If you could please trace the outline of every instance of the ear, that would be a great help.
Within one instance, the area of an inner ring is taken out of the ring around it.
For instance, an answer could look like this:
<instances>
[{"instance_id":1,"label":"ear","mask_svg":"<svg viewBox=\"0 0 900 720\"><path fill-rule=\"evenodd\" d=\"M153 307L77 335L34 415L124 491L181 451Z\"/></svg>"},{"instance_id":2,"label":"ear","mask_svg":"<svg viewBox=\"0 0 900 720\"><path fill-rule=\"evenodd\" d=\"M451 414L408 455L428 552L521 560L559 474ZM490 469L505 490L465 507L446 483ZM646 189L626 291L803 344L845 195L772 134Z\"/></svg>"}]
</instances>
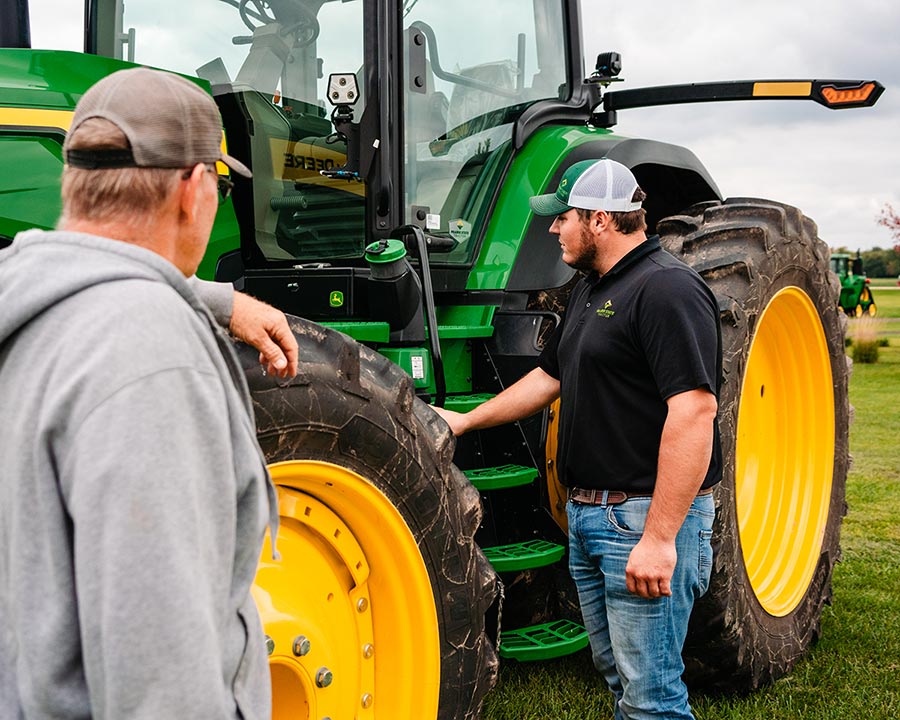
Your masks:
<instances>
[{"instance_id":1,"label":"ear","mask_svg":"<svg viewBox=\"0 0 900 720\"><path fill-rule=\"evenodd\" d=\"M180 191L179 201L180 209L188 222L192 222L196 219L199 197L203 176L206 170L203 164L196 164L191 172L190 177L186 180L182 180Z\"/></svg>"},{"instance_id":2,"label":"ear","mask_svg":"<svg viewBox=\"0 0 900 720\"><path fill-rule=\"evenodd\" d=\"M606 211L602 210L595 210L591 218L591 226L598 231L603 231L609 227L611 220L610 214Z\"/></svg>"}]
</instances>

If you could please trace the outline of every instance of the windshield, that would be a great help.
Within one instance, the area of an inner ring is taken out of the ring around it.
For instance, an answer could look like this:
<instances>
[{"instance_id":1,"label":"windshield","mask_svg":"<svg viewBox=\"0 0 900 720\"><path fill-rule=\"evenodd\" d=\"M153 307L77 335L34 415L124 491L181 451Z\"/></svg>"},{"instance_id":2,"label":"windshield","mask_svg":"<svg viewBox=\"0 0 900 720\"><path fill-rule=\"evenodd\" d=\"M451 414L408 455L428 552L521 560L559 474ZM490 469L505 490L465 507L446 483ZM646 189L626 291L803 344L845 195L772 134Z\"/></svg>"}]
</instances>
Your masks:
<instances>
[{"instance_id":1,"label":"windshield","mask_svg":"<svg viewBox=\"0 0 900 720\"><path fill-rule=\"evenodd\" d=\"M329 73L356 73L363 65L363 0L127 0L108 0L97 12L98 53L208 79L218 100L232 95L238 102L219 103L224 112L242 113L254 172L252 208L256 244L265 259L290 262L362 256L365 241L364 224L365 188L364 183L321 176L321 172L341 167L346 159L346 146L335 137L326 96ZM365 103L362 98L352 109L357 120Z\"/></svg>"},{"instance_id":2,"label":"windshield","mask_svg":"<svg viewBox=\"0 0 900 720\"><path fill-rule=\"evenodd\" d=\"M496 161L511 144L513 123L528 105L540 99L567 98L563 17L563 3L559 0L419 0L407 0L404 19L405 71L405 180L407 221L424 221L430 233L452 236L459 244L446 260L464 261L470 259L487 204L485 193L494 190L485 182L496 169Z\"/></svg>"},{"instance_id":3,"label":"windshield","mask_svg":"<svg viewBox=\"0 0 900 720\"><path fill-rule=\"evenodd\" d=\"M235 209L252 206L252 219L239 212L245 235L252 230L260 260L287 264L362 257L367 235L365 225L366 184L321 175L346 163L346 145L335 136L326 90L330 73L355 73L361 95L352 110L357 123L365 110L363 19L375 17L360 0L97 0L95 33L98 53L208 79L221 108L232 146L240 144L254 171L251 202L235 191ZM403 167L391 169L402 177L404 222L422 224L430 233L451 236L458 245L440 262L471 263L481 227L510 152L513 124L527 106L539 100L568 97L563 0L405 0L396 6L402 25L403 82L382 85L402 91ZM380 46L368 51L391 56L393 49ZM369 37L385 36L368 28Z\"/></svg>"}]
</instances>

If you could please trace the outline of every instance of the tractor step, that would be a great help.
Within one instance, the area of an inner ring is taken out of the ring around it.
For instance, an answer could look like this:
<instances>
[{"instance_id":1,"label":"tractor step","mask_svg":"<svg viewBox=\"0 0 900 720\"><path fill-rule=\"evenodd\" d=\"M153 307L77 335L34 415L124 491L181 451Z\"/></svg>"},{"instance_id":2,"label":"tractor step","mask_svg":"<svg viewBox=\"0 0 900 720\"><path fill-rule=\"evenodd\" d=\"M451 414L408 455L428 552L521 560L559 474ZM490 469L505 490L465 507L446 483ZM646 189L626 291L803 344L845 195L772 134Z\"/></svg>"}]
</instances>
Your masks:
<instances>
[{"instance_id":1,"label":"tractor step","mask_svg":"<svg viewBox=\"0 0 900 720\"><path fill-rule=\"evenodd\" d=\"M521 661L534 661L552 659L575 653L588 645L589 641L587 632L583 626L568 620L561 620L553 622L515 630L505 630L501 633L500 644L500 656Z\"/></svg>"},{"instance_id":2,"label":"tractor step","mask_svg":"<svg viewBox=\"0 0 900 720\"><path fill-rule=\"evenodd\" d=\"M488 393L483 393L479 394L457 395L446 397L444 408L458 412L468 412L481 404L494 397L494 394Z\"/></svg>"},{"instance_id":3,"label":"tractor step","mask_svg":"<svg viewBox=\"0 0 900 720\"><path fill-rule=\"evenodd\" d=\"M359 342L369 342L388 343L390 335L390 327L388 323L384 322L342 321L323 321L318 324L346 334Z\"/></svg>"},{"instance_id":4,"label":"tractor step","mask_svg":"<svg viewBox=\"0 0 900 720\"><path fill-rule=\"evenodd\" d=\"M478 491L487 491L526 485L531 484L538 475L537 469L519 465L507 464L502 466L467 470L462 471Z\"/></svg>"},{"instance_id":5,"label":"tractor step","mask_svg":"<svg viewBox=\"0 0 900 720\"><path fill-rule=\"evenodd\" d=\"M546 566L559 561L565 553L565 546L539 539L519 543L483 548L483 552L497 572L517 571Z\"/></svg>"},{"instance_id":6,"label":"tractor step","mask_svg":"<svg viewBox=\"0 0 900 720\"><path fill-rule=\"evenodd\" d=\"M493 325L470 325L438 325L438 335L442 340L451 339L480 338L492 337L494 330Z\"/></svg>"}]
</instances>

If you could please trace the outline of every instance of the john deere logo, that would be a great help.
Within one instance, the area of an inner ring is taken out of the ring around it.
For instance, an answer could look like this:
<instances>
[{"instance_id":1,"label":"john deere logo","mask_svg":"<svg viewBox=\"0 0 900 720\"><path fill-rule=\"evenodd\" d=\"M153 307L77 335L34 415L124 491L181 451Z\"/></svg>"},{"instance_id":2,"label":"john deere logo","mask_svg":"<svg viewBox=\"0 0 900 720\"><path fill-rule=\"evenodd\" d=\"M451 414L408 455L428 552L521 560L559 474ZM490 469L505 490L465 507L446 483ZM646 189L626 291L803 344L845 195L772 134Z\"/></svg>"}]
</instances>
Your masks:
<instances>
[{"instance_id":1,"label":"john deere logo","mask_svg":"<svg viewBox=\"0 0 900 720\"><path fill-rule=\"evenodd\" d=\"M596 310L596 314L601 317L608 318L614 316L615 312L612 308L612 300L607 300L603 307Z\"/></svg>"},{"instance_id":2,"label":"john deere logo","mask_svg":"<svg viewBox=\"0 0 900 720\"><path fill-rule=\"evenodd\" d=\"M329 305L336 308L343 306L344 302L344 296L343 292L339 291L331 291L329 298Z\"/></svg>"}]
</instances>

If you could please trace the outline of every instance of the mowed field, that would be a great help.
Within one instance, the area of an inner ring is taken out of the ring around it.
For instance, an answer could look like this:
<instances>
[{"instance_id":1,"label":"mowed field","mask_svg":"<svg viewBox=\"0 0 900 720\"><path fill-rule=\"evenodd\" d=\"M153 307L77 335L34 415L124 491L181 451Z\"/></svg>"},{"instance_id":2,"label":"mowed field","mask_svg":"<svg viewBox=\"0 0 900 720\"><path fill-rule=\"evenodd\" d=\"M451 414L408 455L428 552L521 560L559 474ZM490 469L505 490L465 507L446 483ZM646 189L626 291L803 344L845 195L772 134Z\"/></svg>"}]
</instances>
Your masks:
<instances>
[{"instance_id":1,"label":"mowed field","mask_svg":"<svg viewBox=\"0 0 900 720\"><path fill-rule=\"evenodd\" d=\"M898 720L900 716L900 290L891 290L886 281L874 285L878 314L874 322L876 334L888 339L889 346L880 348L878 363L855 366L849 390L856 417L851 428L852 466L846 489L849 510L842 529L843 560L836 568L834 578L834 603L823 615L821 640L791 674L768 687L742 697L691 696L697 720ZM498 687L489 695L483 717L487 720L612 720L612 703L590 661L587 651L559 661L533 664L502 663ZM857 321L852 319L848 335L853 336Z\"/></svg>"}]
</instances>

